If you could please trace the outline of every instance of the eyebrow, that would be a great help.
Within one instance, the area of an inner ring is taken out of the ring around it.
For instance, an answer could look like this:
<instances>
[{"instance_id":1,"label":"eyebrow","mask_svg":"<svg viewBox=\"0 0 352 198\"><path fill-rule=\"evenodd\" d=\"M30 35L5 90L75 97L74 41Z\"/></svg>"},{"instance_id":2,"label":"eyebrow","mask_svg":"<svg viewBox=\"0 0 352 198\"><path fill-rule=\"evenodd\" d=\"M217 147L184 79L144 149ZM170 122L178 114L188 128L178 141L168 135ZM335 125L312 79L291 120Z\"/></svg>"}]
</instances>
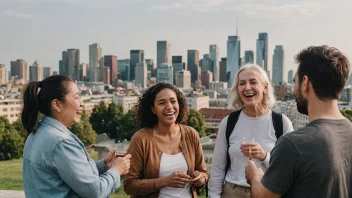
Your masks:
<instances>
[{"instance_id":1,"label":"eyebrow","mask_svg":"<svg viewBox=\"0 0 352 198\"><path fill-rule=\"evenodd\" d=\"M170 100L177 99L175 97L171 97L171 98L168 99ZM167 99L161 99L156 102L164 101Z\"/></svg>"}]
</instances>

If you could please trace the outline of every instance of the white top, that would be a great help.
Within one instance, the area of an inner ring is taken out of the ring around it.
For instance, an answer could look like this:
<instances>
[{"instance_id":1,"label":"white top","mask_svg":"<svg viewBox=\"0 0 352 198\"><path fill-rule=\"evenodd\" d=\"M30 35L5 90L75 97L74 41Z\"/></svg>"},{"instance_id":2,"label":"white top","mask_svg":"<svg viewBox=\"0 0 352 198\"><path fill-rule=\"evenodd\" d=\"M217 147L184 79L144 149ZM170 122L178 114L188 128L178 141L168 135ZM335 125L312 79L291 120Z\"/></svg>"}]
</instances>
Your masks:
<instances>
[{"instance_id":1,"label":"white top","mask_svg":"<svg viewBox=\"0 0 352 198\"><path fill-rule=\"evenodd\" d=\"M220 124L213 154L210 179L209 184L209 196L212 198L220 198L223 188L224 181L242 186L249 187L245 178L245 167L248 163L248 158L244 156L240 150L241 138L254 138L254 141L260 144L265 151L267 151L267 158L262 162L258 160L254 159L253 160L257 167L261 167L265 171L269 165L270 155L271 150L273 149L277 140L272 120L272 113L271 109L268 113L259 117L249 117L242 112L241 113L234 129L229 138L230 144L229 152L231 160L231 165L225 177L225 169L227 157L227 153L226 128L228 116L223 119ZM283 125L283 134L293 131L292 122L284 115L282 115Z\"/></svg>"},{"instance_id":2,"label":"white top","mask_svg":"<svg viewBox=\"0 0 352 198\"><path fill-rule=\"evenodd\" d=\"M163 153L161 159L159 177L163 177L168 176L172 174L177 171L183 172L187 174L188 168L188 166L185 158L182 152L179 153L174 155L170 155ZM159 198L192 198L190 186L190 184L186 184L184 188L180 188L166 187L161 189L159 194Z\"/></svg>"}]
</instances>

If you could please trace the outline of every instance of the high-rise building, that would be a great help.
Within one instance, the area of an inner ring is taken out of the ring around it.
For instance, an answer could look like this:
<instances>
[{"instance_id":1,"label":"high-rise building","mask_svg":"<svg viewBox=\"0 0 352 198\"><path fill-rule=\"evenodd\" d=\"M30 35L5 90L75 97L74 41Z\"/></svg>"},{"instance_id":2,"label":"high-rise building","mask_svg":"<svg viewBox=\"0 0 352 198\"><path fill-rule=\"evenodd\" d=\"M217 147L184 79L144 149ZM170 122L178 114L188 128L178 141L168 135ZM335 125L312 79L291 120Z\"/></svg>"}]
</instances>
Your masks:
<instances>
[{"instance_id":1,"label":"high-rise building","mask_svg":"<svg viewBox=\"0 0 352 198\"><path fill-rule=\"evenodd\" d=\"M173 84L173 68L171 64L163 63L157 68L157 83L166 83Z\"/></svg>"},{"instance_id":2,"label":"high-rise building","mask_svg":"<svg viewBox=\"0 0 352 198\"><path fill-rule=\"evenodd\" d=\"M202 58L199 62L201 70L202 71L208 71L206 70L212 71L212 66L213 66L211 58L210 60L210 55L208 54L204 54L203 56L203 60Z\"/></svg>"},{"instance_id":3,"label":"high-rise building","mask_svg":"<svg viewBox=\"0 0 352 198\"><path fill-rule=\"evenodd\" d=\"M249 63L253 64L254 62L254 52L252 50L249 50L245 51L245 60L244 58L245 63Z\"/></svg>"},{"instance_id":4,"label":"high-rise building","mask_svg":"<svg viewBox=\"0 0 352 198\"><path fill-rule=\"evenodd\" d=\"M156 64L155 64L153 59L145 59L145 63L147 64L147 79L150 79L152 77L156 77Z\"/></svg>"},{"instance_id":5,"label":"high-rise building","mask_svg":"<svg viewBox=\"0 0 352 198\"><path fill-rule=\"evenodd\" d=\"M43 67L43 79L44 79L52 75L52 67Z\"/></svg>"},{"instance_id":6,"label":"high-rise building","mask_svg":"<svg viewBox=\"0 0 352 198\"><path fill-rule=\"evenodd\" d=\"M59 74L58 71L53 71L53 75L58 75Z\"/></svg>"},{"instance_id":7,"label":"high-rise building","mask_svg":"<svg viewBox=\"0 0 352 198\"><path fill-rule=\"evenodd\" d=\"M78 77L80 77L79 64L80 66L80 53L79 49L68 49L67 51L63 51L62 54L62 60L59 61L59 69L60 75L68 76L69 77L73 80L82 80Z\"/></svg>"},{"instance_id":8,"label":"high-rise building","mask_svg":"<svg viewBox=\"0 0 352 198\"><path fill-rule=\"evenodd\" d=\"M104 84L110 84L111 82L111 78L110 80L111 74L111 72L110 67L106 66L102 67L104 68L104 76L103 80ZM117 82L116 83L117 85Z\"/></svg>"},{"instance_id":9,"label":"high-rise building","mask_svg":"<svg viewBox=\"0 0 352 198\"><path fill-rule=\"evenodd\" d=\"M5 65L4 64L0 64L0 84L2 85L7 83L7 70Z\"/></svg>"},{"instance_id":10,"label":"high-rise building","mask_svg":"<svg viewBox=\"0 0 352 198\"><path fill-rule=\"evenodd\" d=\"M213 74L213 80L215 81L219 81L220 77L219 59L219 47L216 45L210 45L209 48L210 60L212 61L211 70L210 70Z\"/></svg>"},{"instance_id":11,"label":"high-rise building","mask_svg":"<svg viewBox=\"0 0 352 198\"><path fill-rule=\"evenodd\" d=\"M226 65L227 63L226 70L226 77L228 84L232 85L233 83L235 74L237 73L240 67L240 52L241 50L240 45L241 47L240 37L238 36L230 36L228 37L227 46L227 58Z\"/></svg>"},{"instance_id":12,"label":"high-rise building","mask_svg":"<svg viewBox=\"0 0 352 198\"><path fill-rule=\"evenodd\" d=\"M172 64L173 68L174 82L175 86L176 84L176 74L180 71L185 70L185 63L182 62L182 56L172 56Z\"/></svg>"},{"instance_id":13,"label":"high-rise building","mask_svg":"<svg viewBox=\"0 0 352 198\"><path fill-rule=\"evenodd\" d=\"M18 59L15 61L11 61L11 77L13 77L17 76L18 79L21 79L25 81L25 82L28 81L28 65L26 61L22 59Z\"/></svg>"},{"instance_id":14,"label":"high-rise building","mask_svg":"<svg viewBox=\"0 0 352 198\"><path fill-rule=\"evenodd\" d=\"M80 79L81 81L85 81L85 82L89 81L89 75L88 77L89 69L89 65L85 63L81 63L80 66L80 70L79 68L80 74Z\"/></svg>"},{"instance_id":15,"label":"high-rise building","mask_svg":"<svg viewBox=\"0 0 352 198\"><path fill-rule=\"evenodd\" d=\"M8 81L11 81L11 77L12 79L11 75L11 71L8 71L8 76L7 74L8 78Z\"/></svg>"},{"instance_id":16,"label":"high-rise building","mask_svg":"<svg viewBox=\"0 0 352 198\"><path fill-rule=\"evenodd\" d=\"M135 68L137 63L145 62L144 61L144 50L130 50L130 79L131 81L135 80Z\"/></svg>"},{"instance_id":17,"label":"high-rise building","mask_svg":"<svg viewBox=\"0 0 352 198\"><path fill-rule=\"evenodd\" d=\"M104 68L104 60L102 57L102 49L100 45L101 44L95 43L90 45L89 46L89 81L91 82L95 82L99 81L98 77L102 75L99 74L99 71L105 71L98 68L100 67Z\"/></svg>"},{"instance_id":18,"label":"high-rise building","mask_svg":"<svg viewBox=\"0 0 352 198\"><path fill-rule=\"evenodd\" d=\"M189 72L190 70L191 76L191 83L195 83L195 81L199 81L200 79L200 73L201 71L199 63L199 51L197 50L188 50L187 65Z\"/></svg>"},{"instance_id":19,"label":"high-rise building","mask_svg":"<svg viewBox=\"0 0 352 198\"><path fill-rule=\"evenodd\" d=\"M118 79L125 81L129 81L130 79L130 59L124 59L122 60L118 60Z\"/></svg>"},{"instance_id":20,"label":"high-rise building","mask_svg":"<svg viewBox=\"0 0 352 198\"><path fill-rule=\"evenodd\" d=\"M175 76L176 79L175 82L176 87L183 88L191 88L191 73L187 70L180 70L182 71L178 71Z\"/></svg>"},{"instance_id":21,"label":"high-rise building","mask_svg":"<svg viewBox=\"0 0 352 198\"><path fill-rule=\"evenodd\" d=\"M147 86L147 72L148 72L147 68L147 64L144 62L140 62L142 63L137 63L136 67L135 68L136 79L135 80L135 85L139 86L143 88L146 88Z\"/></svg>"},{"instance_id":22,"label":"high-rise building","mask_svg":"<svg viewBox=\"0 0 352 198\"><path fill-rule=\"evenodd\" d=\"M166 63L171 64L171 45L170 41L157 41L157 69L161 64L162 63Z\"/></svg>"},{"instance_id":23,"label":"high-rise building","mask_svg":"<svg viewBox=\"0 0 352 198\"><path fill-rule=\"evenodd\" d=\"M293 84L294 72L293 70L289 70L288 75L288 82L286 83Z\"/></svg>"},{"instance_id":24,"label":"high-rise building","mask_svg":"<svg viewBox=\"0 0 352 198\"><path fill-rule=\"evenodd\" d=\"M273 58L272 79L272 83L277 86L285 80L283 80L284 70L284 49L282 45L276 45L275 48Z\"/></svg>"},{"instance_id":25,"label":"high-rise building","mask_svg":"<svg viewBox=\"0 0 352 198\"><path fill-rule=\"evenodd\" d=\"M33 64L33 65L29 67L30 79L30 81L39 81L43 80L43 68L41 64L36 60Z\"/></svg>"},{"instance_id":26,"label":"high-rise building","mask_svg":"<svg viewBox=\"0 0 352 198\"><path fill-rule=\"evenodd\" d=\"M212 83L213 76L212 72L208 70L204 71L202 71L201 74L201 79L202 85L203 85L207 88L205 89L209 89L209 85L211 81Z\"/></svg>"},{"instance_id":27,"label":"high-rise building","mask_svg":"<svg viewBox=\"0 0 352 198\"><path fill-rule=\"evenodd\" d=\"M118 69L118 65L117 56L111 55L105 55L104 58L104 66L109 67L110 69L110 82L107 84L110 84L114 86L115 87L117 87L118 78L117 77Z\"/></svg>"},{"instance_id":28,"label":"high-rise building","mask_svg":"<svg viewBox=\"0 0 352 198\"><path fill-rule=\"evenodd\" d=\"M182 63L183 61L182 60L182 56L172 56L172 63Z\"/></svg>"},{"instance_id":29,"label":"high-rise building","mask_svg":"<svg viewBox=\"0 0 352 198\"><path fill-rule=\"evenodd\" d=\"M222 82L226 82L227 81L226 68L227 64L226 61L227 63L227 58L221 58L220 65L219 63L220 67L220 80L218 81Z\"/></svg>"},{"instance_id":30,"label":"high-rise building","mask_svg":"<svg viewBox=\"0 0 352 198\"><path fill-rule=\"evenodd\" d=\"M261 66L267 73L268 69L268 34L266 33L259 33L258 38L256 42L256 61L257 65Z\"/></svg>"}]
</instances>

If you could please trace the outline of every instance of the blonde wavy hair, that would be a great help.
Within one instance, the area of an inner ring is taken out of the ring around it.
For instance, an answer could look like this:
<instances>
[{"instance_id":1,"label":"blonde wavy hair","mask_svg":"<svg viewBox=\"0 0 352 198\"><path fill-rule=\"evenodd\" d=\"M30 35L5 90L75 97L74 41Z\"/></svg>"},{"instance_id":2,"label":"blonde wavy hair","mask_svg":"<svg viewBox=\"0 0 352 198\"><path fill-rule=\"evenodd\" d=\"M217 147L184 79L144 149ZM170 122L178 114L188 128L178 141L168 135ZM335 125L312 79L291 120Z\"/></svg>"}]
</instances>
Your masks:
<instances>
[{"instance_id":1,"label":"blonde wavy hair","mask_svg":"<svg viewBox=\"0 0 352 198\"><path fill-rule=\"evenodd\" d=\"M274 94L274 90L272 85L266 72L259 66L255 64L247 64L243 66L242 66L236 74L235 76L234 83L231 89L229 94L231 99L230 100L232 104L233 107L238 110L242 108L243 108L244 104L241 99L237 89L239 81L239 74L244 70L254 70L258 72L259 73L261 82L265 84L266 82L268 85L268 89L267 93L264 93L264 95L263 106L268 108L270 109L275 105L276 101L275 95Z\"/></svg>"}]
</instances>

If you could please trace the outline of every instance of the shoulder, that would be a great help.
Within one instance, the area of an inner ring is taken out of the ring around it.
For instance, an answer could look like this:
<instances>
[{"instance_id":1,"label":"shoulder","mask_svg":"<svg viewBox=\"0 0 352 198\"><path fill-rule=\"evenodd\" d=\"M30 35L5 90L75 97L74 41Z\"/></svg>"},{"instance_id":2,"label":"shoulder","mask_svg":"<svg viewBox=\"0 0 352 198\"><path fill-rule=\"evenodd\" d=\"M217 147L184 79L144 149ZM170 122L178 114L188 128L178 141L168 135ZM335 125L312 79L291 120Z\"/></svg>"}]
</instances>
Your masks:
<instances>
[{"instance_id":1,"label":"shoulder","mask_svg":"<svg viewBox=\"0 0 352 198\"><path fill-rule=\"evenodd\" d=\"M150 138L150 131L153 129L147 128L143 128L141 129L134 134L131 139L131 142L142 142L147 140L148 138L149 136Z\"/></svg>"},{"instance_id":2,"label":"shoulder","mask_svg":"<svg viewBox=\"0 0 352 198\"><path fill-rule=\"evenodd\" d=\"M282 120L283 124L291 124L292 123L290 119L284 114L282 114Z\"/></svg>"},{"instance_id":3,"label":"shoulder","mask_svg":"<svg viewBox=\"0 0 352 198\"><path fill-rule=\"evenodd\" d=\"M199 139L199 135L197 131L192 127L180 124L181 130L185 132L184 133L187 138L191 138L191 140L194 140Z\"/></svg>"},{"instance_id":4,"label":"shoulder","mask_svg":"<svg viewBox=\"0 0 352 198\"><path fill-rule=\"evenodd\" d=\"M58 142L61 142L65 140L72 140L72 137L66 132L64 132L52 125L44 123L41 123L37 128L35 134L38 134L40 137L42 142L46 142L44 143L53 145Z\"/></svg>"}]
</instances>

